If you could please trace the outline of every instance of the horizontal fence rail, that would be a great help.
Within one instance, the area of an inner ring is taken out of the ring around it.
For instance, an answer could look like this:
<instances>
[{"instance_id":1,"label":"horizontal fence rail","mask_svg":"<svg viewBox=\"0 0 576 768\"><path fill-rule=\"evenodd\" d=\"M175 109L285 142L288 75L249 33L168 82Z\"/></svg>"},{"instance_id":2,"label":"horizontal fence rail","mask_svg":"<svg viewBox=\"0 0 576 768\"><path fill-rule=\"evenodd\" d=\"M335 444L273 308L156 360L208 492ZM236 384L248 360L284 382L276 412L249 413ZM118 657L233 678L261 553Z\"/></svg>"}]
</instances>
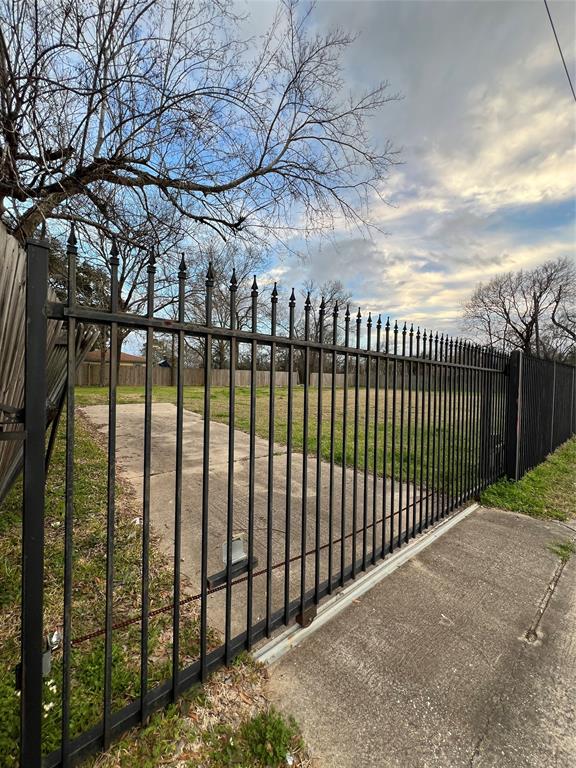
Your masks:
<instances>
[{"instance_id":1,"label":"horizontal fence rail","mask_svg":"<svg viewBox=\"0 0 576 768\"><path fill-rule=\"evenodd\" d=\"M214 325L215 279L211 264L206 275L204 316L191 323L186 318L186 265L183 258L178 273L176 319L155 315L155 261L151 257L147 272L147 309L140 315L118 311L118 252L111 247L111 301L107 310L78 304L75 286L76 244L73 232L68 244L69 266L68 301L46 303L47 318L61 321L68 334L63 550L62 609L58 628L63 642L53 655L51 676L57 680L57 703L47 716L57 719L61 737L42 744L44 766L69 766L91 751L107 747L115 737L176 698L221 665L294 620L306 626L325 597L447 516L505 473L510 422L510 357L498 351L334 305L313 307L310 295L299 308L293 291L284 306L275 284L264 302L253 278L248 327L236 327L238 282L233 271L229 286L229 327ZM76 431L87 417L105 456L105 491L91 500L101 523L91 548L100 553L94 564L93 615L79 615L75 605L78 581L79 540L77 497L84 478ZM78 323L106 327L110 340L104 403L78 413L75 332ZM121 403L118 335L125 328L137 329L146 337L142 402ZM156 334L175 339L174 398L160 403L154 385L153 345ZM30 579L21 610L41 624L42 562L29 563ZM22 707L42 718L42 681L36 659L31 675L23 674ZM183 352L192 339L203 358L202 381L195 388L187 384ZM24 516L40 530L46 522L30 492L24 499ZM136 536L139 553L136 563L124 558L126 538ZM215 360L227 355L226 386L217 381ZM39 766L40 753L28 742L22 745L31 767ZM136 572L139 594L128 600L122 590ZM84 716L82 706L93 685L98 703ZM135 527L133 506L124 509L127 484L138 511ZM567 427L552 417L555 439L560 440ZM22 734L23 741L37 735L42 719ZM32 272L43 267L36 243ZM29 645L23 665L30 663L35 645ZM89 661L92 678L80 674ZM239 371L240 355L247 368Z\"/></svg>"}]
</instances>

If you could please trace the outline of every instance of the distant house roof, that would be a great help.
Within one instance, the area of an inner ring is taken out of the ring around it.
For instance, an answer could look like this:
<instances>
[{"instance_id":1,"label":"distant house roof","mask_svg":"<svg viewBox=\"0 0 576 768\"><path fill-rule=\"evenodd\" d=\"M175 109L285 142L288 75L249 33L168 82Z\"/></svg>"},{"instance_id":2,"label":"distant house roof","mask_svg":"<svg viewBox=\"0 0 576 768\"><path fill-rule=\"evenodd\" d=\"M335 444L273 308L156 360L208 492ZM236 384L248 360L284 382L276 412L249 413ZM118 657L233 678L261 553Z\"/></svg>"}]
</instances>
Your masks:
<instances>
[{"instance_id":1,"label":"distant house roof","mask_svg":"<svg viewBox=\"0 0 576 768\"><path fill-rule=\"evenodd\" d=\"M137 364L145 364L145 357L122 352L120 358L120 363ZM100 350L92 350L86 355L85 360L87 362L100 362L101 358ZM109 354L109 350L106 350L105 357L105 361L108 362L110 358Z\"/></svg>"}]
</instances>

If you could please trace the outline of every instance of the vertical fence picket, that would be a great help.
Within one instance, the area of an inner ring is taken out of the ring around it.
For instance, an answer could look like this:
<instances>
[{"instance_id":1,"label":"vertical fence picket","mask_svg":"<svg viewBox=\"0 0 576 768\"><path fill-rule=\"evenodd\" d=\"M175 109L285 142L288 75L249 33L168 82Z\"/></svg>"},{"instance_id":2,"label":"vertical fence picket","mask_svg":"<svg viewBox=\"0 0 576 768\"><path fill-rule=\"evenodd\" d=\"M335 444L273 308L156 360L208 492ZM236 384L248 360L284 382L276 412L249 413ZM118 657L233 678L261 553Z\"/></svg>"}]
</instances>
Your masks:
<instances>
[{"instance_id":1,"label":"vertical fence picket","mask_svg":"<svg viewBox=\"0 0 576 768\"><path fill-rule=\"evenodd\" d=\"M295 323L295 308L296 300L293 288L289 300L289 315L288 382L287 405L287 435L286 440L287 444L286 465L285 541L284 562L284 624L288 624L290 620L290 569L291 547L291 520L292 498L291 488L292 480L292 453L293 391L294 349Z\"/></svg>"},{"instance_id":2,"label":"vertical fence picket","mask_svg":"<svg viewBox=\"0 0 576 768\"><path fill-rule=\"evenodd\" d=\"M212 335L210 331L213 324L213 291L215 282L213 268L210 261L205 280L205 323L208 330L205 337L204 350L204 387L203 410L203 446L202 469L202 506L201 537L201 585L200 632L200 677L203 682L208 678L207 654L208 634L208 550L210 487L209 481L210 475L210 433L211 399L212 345Z\"/></svg>"},{"instance_id":3,"label":"vertical fence picket","mask_svg":"<svg viewBox=\"0 0 576 768\"><path fill-rule=\"evenodd\" d=\"M346 580L345 576L346 562L346 540L347 532L346 528L347 514L347 480L346 471L347 467L348 425L348 387L349 365L350 325L350 308L347 304L345 315L344 348L345 346L344 359L343 408L342 421L342 452L341 475L341 520L340 541L341 539L340 585L344 586Z\"/></svg>"},{"instance_id":4,"label":"vertical fence picket","mask_svg":"<svg viewBox=\"0 0 576 768\"><path fill-rule=\"evenodd\" d=\"M368 353L364 359L365 367L365 378L364 376L365 394L364 429L364 441L363 462L364 466L363 483L363 515L362 550L362 570L366 570L367 565L368 527L369 463L369 449L370 435L369 431L370 423L370 388L371 384L370 373L371 358ZM371 313L368 313L367 324L366 349L369 354L371 347L371 342L372 322Z\"/></svg>"},{"instance_id":5,"label":"vertical fence picket","mask_svg":"<svg viewBox=\"0 0 576 768\"><path fill-rule=\"evenodd\" d=\"M388 316L385 326L385 347L384 370L384 404L383 427L383 468L382 491L382 546L381 553L383 558L386 554L387 508L387 476L388 464L387 460L388 454L388 429L389 407L388 399L389 377L390 325L390 319ZM391 521L390 526L390 547L393 540L393 524ZM391 516L393 513L393 505L390 506Z\"/></svg>"},{"instance_id":6,"label":"vertical fence picket","mask_svg":"<svg viewBox=\"0 0 576 768\"><path fill-rule=\"evenodd\" d=\"M446 491L446 466L447 452L448 430L447 418L448 408L448 373L449 369L448 362L448 336L443 334L441 379L442 383L442 463L440 477L441 475L441 494L442 502L441 517L446 516L448 509L448 497Z\"/></svg>"},{"instance_id":7,"label":"vertical fence picket","mask_svg":"<svg viewBox=\"0 0 576 768\"><path fill-rule=\"evenodd\" d=\"M266 636L270 638L272 630L272 594L273 536L274 486L274 458L276 389L276 343L272 342L270 348L270 376L268 426L268 479L267 502L266 545L267 549L266 556ZM271 297L271 334L274 338L277 333L277 312L278 296L277 285L275 281ZM288 376L291 377L291 370Z\"/></svg>"},{"instance_id":8,"label":"vertical fence picket","mask_svg":"<svg viewBox=\"0 0 576 768\"><path fill-rule=\"evenodd\" d=\"M173 583L173 637L172 660L172 697L175 702L179 694L180 652L180 621L181 567L182 503L183 442L184 420L184 362L185 340L184 331L179 329L177 339L177 372L176 387L177 391L176 438L176 448L174 526ZM185 291L187 271L184 255L182 255L178 271L178 322L182 325L185 319Z\"/></svg>"},{"instance_id":9,"label":"vertical fence picket","mask_svg":"<svg viewBox=\"0 0 576 768\"><path fill-rule=\"evenodd\" d=\"M104 674L103 709L103 748L107 749L111 740L112 659L113 605L114 570L115 504L116 482L116 415L118 352L118 322L112 321L110 332L108 435L108 457L106 543L106 578L105 623ZM111 287L110 310L112 314L118 311L118 280L119 252L115 240L113 240L109 263L111 270Z\"/></svg>"},{"instance_id":10,"label":"vertical fence picket","mask_svg":"<svg viewBox=\"0 0 576 768\"><path fill-rule=\"evenodd\" d=\"M421 533L425 527L423 523L424 519L425 502L424 495L425 488L424 481L424 454L426 427L426 378L428 367L425 361L426 355L426 329L423 329L422 340L422 353L420 349L420 335L417 336L417 355L422 361L419 365L421 373L421 418L420 441L419 491L419 511L418 515L419 519L419 533Z\"/></svg>"},{"instance_id":11,"label":"vertical fence picket","mask_svg":"<svg viewBox=\"0 0 576 768\"><path fill-rule=\"evenodd\" d=\"M357 528L358 506L358 456L359 448L358 444L359 430L359 408L360 386L360 356L358 351L360 347L361 319L361 312L359 307L356 319L356 336L355 349L357 350L354 359L355 363L354 384L354 411L353 434L353 486L352 509L352 578L356 577L357 553Z\"/></svg>"},{"instance_id":12,"label":"vertical fence picket","mask_svg":"<svg viewBox=\"0 0 576 768\"><path fill-rule=\"evenodd\" d=\"M65 501L64 562L63 639L62 682L62 716L61 751L63 768L68 768L70 761L70 726L71 656L73 556L74 506L74 450L75 428L75 389L76 367L76 318L70 318L67 325L66 413L66 458ZM77 253L75 229L72 223L67 244L68 273L67 304L69 309L73 309L76 303L76 269Z\"/></svg>"},{"instance_id":13,"label":"vertical fence picket","mask_svg":"<svg viewBox=\"0 0 576 768\"><path fill-rule=\"evenodd\" d=\"M411 485L412 481L411 470L411 454L412 420L412 368L413 342L414 330L412 324L409 331L409 339L408 354L409 358L408 365L408 401L407 422L406 479L406 542L408 542L410 537L411 499Z\"/></svg>"},{"instance_id":14,"label":"vertical fence picket","mask_svg":"<svg viewBox=\"0 0 576 768\"><path fill-rule=\"evenodd\" d=\"M334 477L335 451L336 396L337 352L332 351L331 382L330 432L329 484L328 534L328 594L332 594L333 584L333 550L334 528L334 504L335 500ZM337 300L334 305L332 319L332 343L335 347L338 342L338 319L339 309ZM342 538L344 534L342 530L341 534Z\"/></svg>"},{"instance_id":15,"label":"vertical fence picket","mask_svg":"<svg viewBox=\"0 0 576 768\"><path fill-rule=\"evenodd\" d=\"M232 635L232 542L234 530L234 502L235 480L235 406L236 402L235 379L237 360L237 341L235 336L231 336L229 350L230 359L229 366L228 413L228 457L227 480L227 512L226 535L226 583L225 606L225 662L228 666L232 660L232 651L231 647ZM238 284L235 269L233 270L229 286L230 302L230 328L233 332L236 328L237 313L236 296Z\"/></svg>"},{"instance_id":16,"label":"vertical fence picket","mask_svg":"<svg viewBox=\"0 0 576 768\"><path fill-rule=\"evenodd\" d=\"M322 505L322 438L323 404L323 388L324 362L322 346L319 347L318 354L318 375L317 408L316 453L316 497L315 520L315 568L314 591L314 602L318 605L320 598L321 521ZM318 315L318 341L321 346L324 342L325 303L324 297L322 297Z\"/></svg>"},{"instance_id":17,"label":"vertical fence picket","mask_svg":"<svg viewBox=\"0 0 576 768\"><path fill-rule=\"evenodd\" d=\"M152 367L153 345L153 329L148 326L146 338L146 362L144 428L144 462L143 485L142 526L141 634L141 647L140 652L141 664L140 679L141 721L145 721L147 717L149 620L149 598L150 502L152 434ZM147 270L147 317L152 318L154 314L154 281L156 269L154 255L151 254Z\"/></svg>"},{"instance_id":18,"label":"vertical fence picket","mask_svg":"<svg viewBox=\"0 0 576 768\"><path fill-rule=\"evenodd\" d=\"M373 451L373 487L372 510L372 564L375 564L377 559L377 518L378 512L377 508L378 490L378 462L379 440L379 403L380 397L379 393L380 373L381 332L382 322L379 314L376 324L376 350L377 354L374 362L375 366L374 397L374 428ZM386 522L382 519L382 528Z\"/></svg>"},{"instance_id":19,"label":"vertical fence picket","mask_svg":"<svg viewBox=\"0 0 576 768\"><path fill-rule=\"evenodd\" d=\"M304 614L306 606L307 547L308 503L308 483L309 419L309 390L310 368L310 353L309 346L304 346L304 381L303 404L303 441L302 474L301 526L300 595L300 610L301 620L304 621ZM304 340L308 341L310 337L310 320L311 304L310 293L308 292L304 307Z\"/></svg>"},{"instance_id":20,"label":"vertical fence picket","mask_svg":"<svg viewBox=\"0 0 576 768\"><path fill-rule=\"evenodd\" d=\"M398 343L398 323L395 321L393 332L393 352L394 356L392 366L392 410L391 447L391 465L390 488L390 552L392 553L394 548L395 532L395 523L394 519L396 512L395 485L396 455L396 413L397 391L397 365ZM401 526L399 521L398 527L399 531L398 538L401 538Z\"/></svg>"},{"instance_id":21,"label":"vertical fence picket","mask_svg":"<svg viewBox=\"0 0 576 768\"><path fill-rule=\"evenodd\" d=\"M251 331L254 336L251 341L250 361L251 365L250 390L249 439L248 517L248 568L246 608L246 650L250 651L252 647L252 639L254 580L254 526L255 504L256 458L256 386L257 364L257 342L255 336L258 331L257 323L258 315L258 286L255 274L251 289Z\"/></svg>"}]
</instances>

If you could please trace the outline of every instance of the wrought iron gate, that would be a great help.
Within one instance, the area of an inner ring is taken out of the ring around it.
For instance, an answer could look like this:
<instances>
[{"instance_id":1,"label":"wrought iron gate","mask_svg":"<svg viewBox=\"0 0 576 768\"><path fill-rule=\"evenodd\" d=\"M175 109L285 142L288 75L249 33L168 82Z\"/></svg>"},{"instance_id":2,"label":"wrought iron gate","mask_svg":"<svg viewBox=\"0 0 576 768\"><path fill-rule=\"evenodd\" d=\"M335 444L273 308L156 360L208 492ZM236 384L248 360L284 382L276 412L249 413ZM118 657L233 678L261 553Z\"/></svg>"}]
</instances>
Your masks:
<instances>
[{"instance_id":1,"label":"wrought iron gate","mask_svg":"<svg viewBox=\"0 0 576 768\"><path fill-rule=\"evenodd\" d=\"M77 246L73 231L68 242L69 270L67 303L47 303L48 255L46 243L31 242L28 246L26 353L21 696L21 765L28 767L69 765L90 751L108 746L112 739L172 700L218 667L294 620L307 623L321 600L446 516L504 473L509 392L508 355L463 341L350 311L349 307L314 308L307 297L299 327L294 290L281 314L276 284L267 298L265 319L256 278L252 284L249 328L239 328L236 321L237 280L233 271L229 286L231 323L225 328L213 322L214 275L211 267L206 274L204 316L198 323L186 320L186 266L183 258L178 273L176 320L155 313L155 259L150 259L147 275L147 311L142 316L118 311L118 253L112 243L110 306L104 310L78 303L76 288ZM74 619L75 487L76 364L75 327L78 322L107 326L110 338L106 439L107 495L102 527L105 544L104 622L101 628L82 637L82 625ZM60 320L68 332L67 367L63 609L61 627L61 740L42 757L44 621L43 614L46 385L46 332L48 320ZM132 617L115 618L118 422L118 329L124 327L140 331L146 337L146 369L143 416L141 518L141 594ZM152 345L155 332L176 337L176 374L171 549L172 593L168 605L150 608L150 538L153 533L151 479L155 436L153 432ZM101 714L97 721L71 727L74 655L83 642L98 637L103 641ZM201 443L190 470L184 448L190 427L185 401L185 339L196 339L204 358L201 410ZM129 625L140 626L138 692L127 704L113 706L114 638ZM172 659L164 679L151 681L148 639L154 620L162 611L172 617L167 641ZM218 341L228 348L227 413L212 414L212 347ZM244 421L239 424L236 379L239 346L246 349L251 378ZM198 604L198 643L195 657L182 661L182 634L188 626L182 606ZM183 539L193 541L199 577L196 587L182 572ZM223 573L214 573L214 551L223 542ZM245 551L235 560L237 526L243 528ZM215 469L213 431L226 460ZM270 373L264 391L255 385L262 366ZM222 512L219 528L215 528L215 483ZM276 386L278 368L288 370L287 387ZM244 441L242 463L234 461L240 440ZM297 363L303 373L301 384L294 381ZM214 634L211 616L222 624Z\"/></svg>"}]
</instances>

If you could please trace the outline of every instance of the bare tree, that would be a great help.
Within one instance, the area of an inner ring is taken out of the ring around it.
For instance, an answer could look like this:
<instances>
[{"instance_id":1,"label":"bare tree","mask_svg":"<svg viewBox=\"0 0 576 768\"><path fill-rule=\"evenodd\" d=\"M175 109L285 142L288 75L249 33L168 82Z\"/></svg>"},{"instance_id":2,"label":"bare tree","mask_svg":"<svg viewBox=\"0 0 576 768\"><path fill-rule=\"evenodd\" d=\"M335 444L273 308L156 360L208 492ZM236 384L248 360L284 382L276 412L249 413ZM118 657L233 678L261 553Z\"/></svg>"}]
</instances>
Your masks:
<instances>
[{"instance_id":1,"label":"bare tree","mask_svg":"<svg viewBox=\"0 0 576 768\"><path fill-rule=\"evenodd\" d=\"M380 194L395 155L389 143L373 147L366 131L366 118L392 99L385 82L361 94L345 93L341 70L342 54L354 38L337 28L325 34L310 33L310 11L289 0L282 4L268 32L259 40L242 40L232 5L222 0L80 0L74 3L67 0L0 0L0 217L20 240L30 236L45 220L74 220L107 232L118 232L118 224L109 217L109 200L120 191L128 207L147 209L150 195L156 194L171 205L188 223L209 226L222 235L243 231L256 236L283 230L294 212L302 229L319 231L340 217L366 225L370 198Z\"/></svg>"},{"instance_id":2,"label":"bare tree","mask_svg":"<svg viewBox=\"0 0 576 768\"><path fill-rule=\"evenodd\" d=\"M324 340L329 343L332 339L333 319L333 312L336 304L339 308L338 323L338 335L341 341L344 325L344 314L351 297L339 280L329 280L320 284L313 280L307 280L300 292L300 299L297 303L294 330L295 337L303 340L305 333L305 302L309 299L310 303L309 318L309 338L318 342L320 335L320 307L324 300ZM285 301L278 305L278 323L283 332L287 334L289 330L289 322L288 305ZM295 355L295 367L299 374L300 383L304 381L304 356L298 350ZM287 365L287 352L281 349L278 353L279 370L285 369ZM310 372L318 372L318 360L317 355L312 355L310 362ZM327 367L332 364L326 355L325 363Z\"/></svg>"},{"instance_id":3,"label":"bare tree","mask_svg":"<svg viewBox=\"0 0 576 768\"><path fill-rule=\"evenodd\" d=\"M559 331L560 335L571 340L574 347L576 347L576 267L574 263L565 260L563 264L563 279L556 288L552 308L551 318L553 326Z\"/></svg>"},{"instance_id":4,"label":"bare tree","mask_svg":"<svg viewBox=\"0 0 576 768\"><path fill-rule=\"evenodd\" d=\"M251 327L251 292L254 279L268 266L268 253L256 245L236 240L230 240L223 242L217 238L212 238L206 242L186 251L186 260L189 266L186 290L186 316L189 321L204 324L205 318L206 275L210 264L214 278L213 299L213 321L216 326L231 328L232 312L237 329L247 329ZM218 368L226 368L229 363L229 345L224 339L214 341L213 364ZM269 305L268 297L262 292L258 303L260 327L264 327L268 317ZM195 349L198 359L203 360L204 348L198 339L189 338L185 342ZM229 288L233 279L237 290L232 293Z\"/></svg>"},{"instance_id":5,"label":"bare tree","mask_svg":"<svg viewBox=\"0 0 576 768\"><path fill-rule=\"evenodd\" d=\"M574 322L574 312L570 304L576 294L576 271L567 257L548 261L534 269L502 274L478 286L464 306L464 326L479 340L492 346L507 349L521 349L525 352L548 358L564 358L573 354L576 337L576 326Z\"/></svg>"}]
</instances>

